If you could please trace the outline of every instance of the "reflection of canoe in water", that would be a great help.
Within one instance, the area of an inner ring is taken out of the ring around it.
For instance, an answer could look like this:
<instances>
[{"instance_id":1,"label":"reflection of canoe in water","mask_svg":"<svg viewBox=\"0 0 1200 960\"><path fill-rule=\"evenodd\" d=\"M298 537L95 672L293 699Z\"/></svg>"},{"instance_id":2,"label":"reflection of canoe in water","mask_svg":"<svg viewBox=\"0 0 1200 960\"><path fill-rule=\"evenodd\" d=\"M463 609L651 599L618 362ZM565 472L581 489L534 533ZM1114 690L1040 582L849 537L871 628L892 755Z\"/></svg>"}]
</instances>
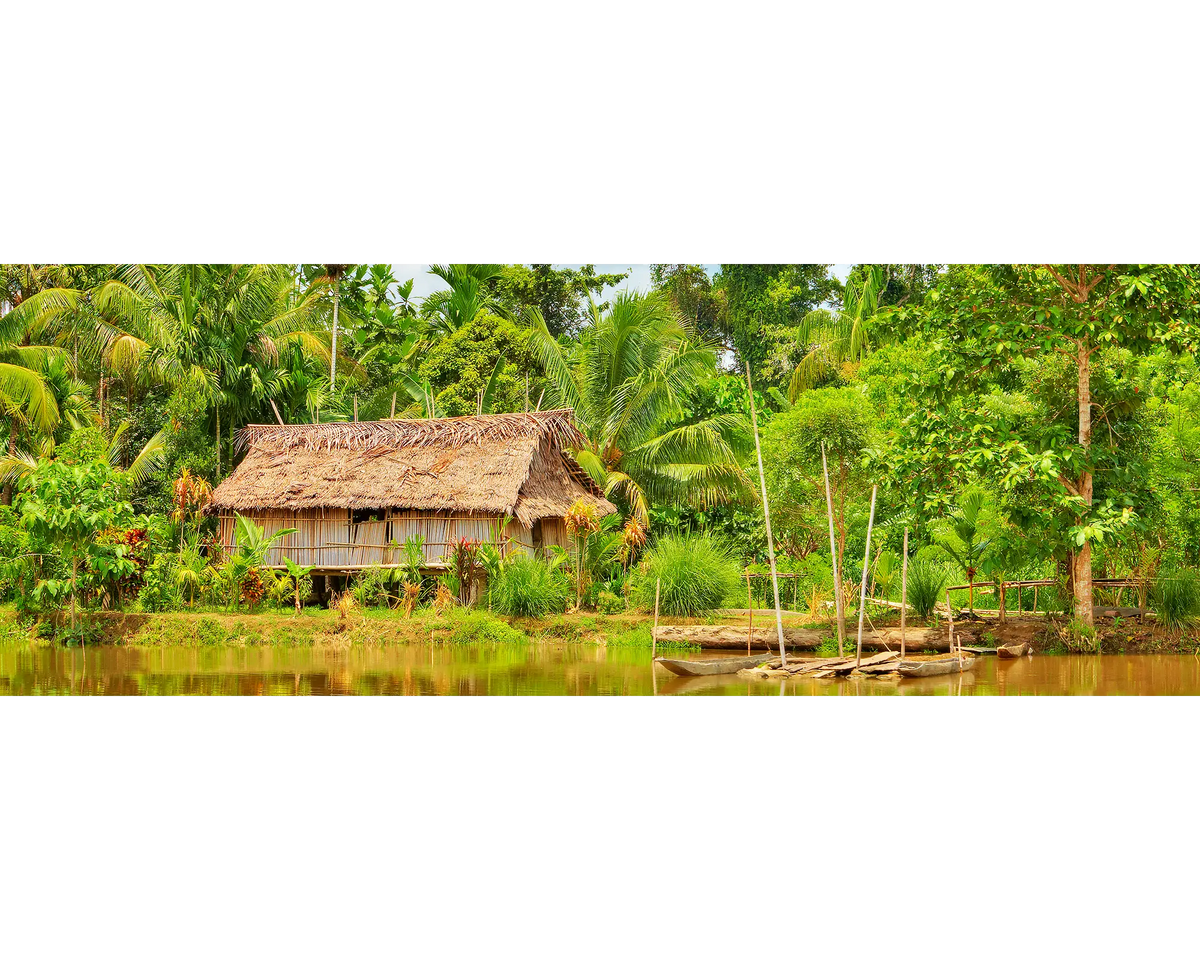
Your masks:
<instances>
[{"instance_id":1,"label":"reflection of canoe in water","mask_svg":"<svg viewBox=\"0 0 1200 960\"><path fill-rule=\"evenodd\" d=\"M899 663L898 672L905 677L926 677L963 672L972 669L976 658L972 656L965 656L960 659L957 655L951 655L919 660L904 660Z\"/></svg>"},{"instance_id":2,"label":"reflection of canoe in water","mask_svg":"<svg viewBox=\"0 0 1200 960\"><path fill-rule=\"evenodd\" d=\"M676 675L686 677L736 674L739 670L752 668L772 658L772 654L765 653L749 657L723 658L704 660L680 660L658 657L654 661Z\"/></svg>"}]
</instances>

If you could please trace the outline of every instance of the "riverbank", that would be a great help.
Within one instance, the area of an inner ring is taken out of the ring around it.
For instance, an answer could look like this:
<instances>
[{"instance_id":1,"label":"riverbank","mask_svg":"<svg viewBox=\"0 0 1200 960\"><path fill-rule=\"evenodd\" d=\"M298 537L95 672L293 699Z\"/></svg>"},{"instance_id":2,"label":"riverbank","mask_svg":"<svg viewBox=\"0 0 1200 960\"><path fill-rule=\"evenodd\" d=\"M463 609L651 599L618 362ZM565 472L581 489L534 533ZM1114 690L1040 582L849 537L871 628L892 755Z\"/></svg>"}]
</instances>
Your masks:
<instances>
[{"instance_id":1,"label":"riverbank","mask_svg":"<svg viewBox=\"0 0 1200 960\"><path fill-rule=\"evenodd\" d=\"M479 610L417 611L410 619L391 609L358 609L343 617L337 610L310 607L297 615L289 611L233 612L216 611L147 613L87 612L94 634L89 643L136 647L278 646L287 647L413 644L512 643L574 643L650 649L652 616L636 612L616 614L572 613L539 619L504 619ZM1179 636L1162 628L1150 617L1146 621L1101 619L1093 633L1073 633L1064 618L1010 614L1002 625L992 611L982 611L978 618L956 618L956 636L967 646L992 647L1011 642L1029 642L1036 653L1194 653L1200 645L1194 634ZM659 648L678 651L726 646L734 649L746 643L747 617L743 612L725 611L703 618L660 617ZM829 625L798 614L784 614L784 627L789 649L827 654L837 650ZM55 644L48 621L20 616L12 605L0 607L0 643ZM907 646L914 651L946 649L949 624L942 618L929 625L909 624ZM864 637L865 649L895 649L899 643L899 615L876 617ZM754 638L757 649L776 644L774 618L755 611ZM848 641L852 646L856 626L848 623Z\"/></svg>"}]
</instances>

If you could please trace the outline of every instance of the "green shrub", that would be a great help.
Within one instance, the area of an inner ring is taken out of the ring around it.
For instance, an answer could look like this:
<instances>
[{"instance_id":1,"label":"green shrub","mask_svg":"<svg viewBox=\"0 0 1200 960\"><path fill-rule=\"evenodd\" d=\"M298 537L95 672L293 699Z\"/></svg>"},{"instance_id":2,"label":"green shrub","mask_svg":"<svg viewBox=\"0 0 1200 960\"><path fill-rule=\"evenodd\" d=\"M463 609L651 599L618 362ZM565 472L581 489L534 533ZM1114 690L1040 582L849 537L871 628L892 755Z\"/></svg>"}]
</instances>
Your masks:
<instances>
[{"instance_id":1,"label":"green shrub","mask_svg":"<svg viewBox=\"0 0 1200 960\"><path fill-rule=\"evenodd\" d=\"M929 558L921 558L910 563L907 575L907 601L921 618L928 619L933 613L937 603L942 600L949 573L946 565Z\"/></svg>"},{"instance_id":2,"label":"green shrub","mask_svg":"<svg viewBox=\"0 0 1200 960\"><path fill-rule=\"evenodd\" d=\"M504 622L482 611L474 611L466 614L457 619L453 631L448 638L449 642L458 643L523 643L528 641L528 636Z\"/></svg>"},{"instance_id":3,"label":"green shrub","mask_svg":"<svg viewBox=\"0 0 1200 960\"><path fill-rule=\"evenodd\" d=\"M606 615L611 615L625 612L625 602L623 598L607 590L601 590L597 596L596 607L599 613Z\"/></svg>"},{"instance_id":4,"label":"green shrub","mask_svg":"<svg viewBox=\"0 0 1200 960\"><path fill-rule=\"evenodd\" d=\"M398 571L378 566L371 566L361 571L355 576L351 590L356 602L362 607L379 607L390 606L390 598L396 582Z\"/></svg>"},{"instance_id":5,"label":"green shrub","mask_svg":"<svg viewBox=\"0 0 1200 960\"><path fill-rule=\"evenodd\" d=\"M540 617L552 612L563 612L568 601L569 589L565 577L541 560L524 554L516 554L504 563L490 588L490 600L493 611L506 616Z\"/></svg>"},{"instance_id":6,"label":"green shrub","mask_svg":"<svg viewBox=\"0 0 1200 960\"><path fill-rule=\"evenodd\" d=\"M1188 568L1177 568L1163 572L1157 580L1152 597L1152 606L1160 622L1170 630L1179 632L1192 626L1200 619L1200 574Z\"/></svg>"},{"instance_id":7,"label":"green shrub","mask_svg":"<svg viewBox=\"0 0 1200 960\"><path fill-rule=\"evenodd\" d=\"M661 537L646 555L633 582L632 592L638 606L647 610L654 609L656 583L661 580L659 605L661 611L672 615L695 616L720 607L730 595L739 589L741 582L740 566L725 543L709 535L690 534Z\"/></svg>"},{"instance_id":8,"label":"green shrub","mask_svg":"<svg viewBox=\"0 0 1200 960\"><path fill-rule=\"evenodd\" d=\"M178 556L173 553L161 553L145 569L143 573L143 584L138 596L138 602L141 609L147 612L157 612L177 610L183 606L183 600L178 585Z\"/></svg>"}]
</instances>

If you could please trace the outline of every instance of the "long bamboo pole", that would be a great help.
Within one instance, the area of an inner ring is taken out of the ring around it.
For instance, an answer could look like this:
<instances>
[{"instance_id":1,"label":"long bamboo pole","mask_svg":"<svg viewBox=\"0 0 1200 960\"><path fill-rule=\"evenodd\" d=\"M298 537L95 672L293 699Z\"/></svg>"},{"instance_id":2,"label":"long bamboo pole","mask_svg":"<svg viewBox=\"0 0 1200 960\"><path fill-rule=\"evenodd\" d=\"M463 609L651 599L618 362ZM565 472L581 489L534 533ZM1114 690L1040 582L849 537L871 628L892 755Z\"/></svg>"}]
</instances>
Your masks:
<instances>
[{"instance_id":1,"label":"long bamboo pole","mask_svg":"<svg viewBox=\"0 0 1200 960\"><path fill-rule=\"evenodd\" d=\"M835 599L835 614L837 621L838 650L839 656L844 656L844 611L841 580L839 574L833 507L830 481L824 442L822 440L822 458L827 504L831 550L831 560Z\"/></svg>"},{"instance_id":2,"label":"long bamboo pole","mask_svg":"<svg viewBox=\"0 0 1200 960\"><path fill-rule=\"evenodd\" d=\"M866 590L867 585L868 573L870 567L869 556L871 536L876 503L877 486L873 484L871 506L865 546L860 597L856 660L856 669L858 669L861 663L862 639L864 626Z\"/></svg>"},{"instance_id":3,"label":"long bamboo pole","mask_svg":"<svg viewBox=\"0 0 1200 960\"><path fill-rule=\"evenodd\" d=\"M745 365L757 459L763 503L765 525L768 542L768 551L771 570L779 647L782 666L786 667L786 657L774 546L769 512L769 508L761 450L757 425L756 408L750 371L748 361Z\"/></svg>"},{"instance_id":4,"label":"long bamboo pole","mask_svg":"<svg viewBox=\"0 0 1200 960\"><path fill-rule=\"evenodd\" d=\"M907 525L904 530L902 564L902 585L901 608L901 660L906 656L906 611L907 607L906 580L908 560L908 542L909 530Z\"/></svg>"}]
</instances>

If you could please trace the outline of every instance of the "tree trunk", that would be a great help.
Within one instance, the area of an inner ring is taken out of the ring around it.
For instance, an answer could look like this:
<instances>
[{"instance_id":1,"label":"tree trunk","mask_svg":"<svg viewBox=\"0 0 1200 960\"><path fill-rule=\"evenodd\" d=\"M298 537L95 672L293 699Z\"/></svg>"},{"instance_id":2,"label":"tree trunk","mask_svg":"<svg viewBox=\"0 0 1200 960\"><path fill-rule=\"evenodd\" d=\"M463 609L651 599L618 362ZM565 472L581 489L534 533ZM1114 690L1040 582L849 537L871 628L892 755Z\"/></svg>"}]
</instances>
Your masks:
<instances>
[{"instance_id":1,"label":"tree trunk","mask_svg":"<svg viewBox=\"0 0 1200 960\"><path fill-rule=\"evenodd\" d=\"M72 563L71 592L71 628L74 632L77 616L76 600L78 573L78 560L77 556L73 556Z\"/></svg>"},{"instance_id":2,"label":"tree trunk","mask_svg":"<svg viewBox=\"0 0 1200 960\"><path fill-rule=\"evenodd\" d=\"M1093 622L1093 601L1091 547L1090 542L1085 542L1075 551L1073 569L1075 617L1083 623L1091 626ZM1090 446L1091 421L1090 408L1090 357L1088 341L1082 338L1078 343L1078 382L1079 442L1087 456ZM1078 490L1088 509L1093 500L1093 475L1086 469L1079 475Z\"/></svg>"},{"instance_id":3,"label":"tree trunk","mask_svg":"<svg viewBox=\"0 0 1200 960\"><path fill-rule=\"evenodd\" d=\"M334 389L336 377L337 344L338 326L338 315L340 295L340 278L335 280L335 286L331 348L331 356L330 379L331 391Z\"/></svg>"},{"instance_id":4,"label":"tree trunk","mask_svg":"<svg viewBox=\"0 0 1200 960\"><path fill-rule=\"evenodd\" d=\"M216 422L216 473L219 480L221 473L221 453L220 449L221 443L221 430L219 409L219 405L215 408Z\"/></svg>"},{"instance_id":5,"label":"tree trunk","mask_svg":"<svg viewBox=\"0 0 1200 960\"><path fill-rule=\"evenodd\" d=\"M11 482L6 482L0 492L0 501L5 506L11 506L13 501L13 486ZM16 447L16 422L15 417L10 421L10 431L8 445L8 452L11 458L15 453Z\"/></svg>"}]
</instances>

